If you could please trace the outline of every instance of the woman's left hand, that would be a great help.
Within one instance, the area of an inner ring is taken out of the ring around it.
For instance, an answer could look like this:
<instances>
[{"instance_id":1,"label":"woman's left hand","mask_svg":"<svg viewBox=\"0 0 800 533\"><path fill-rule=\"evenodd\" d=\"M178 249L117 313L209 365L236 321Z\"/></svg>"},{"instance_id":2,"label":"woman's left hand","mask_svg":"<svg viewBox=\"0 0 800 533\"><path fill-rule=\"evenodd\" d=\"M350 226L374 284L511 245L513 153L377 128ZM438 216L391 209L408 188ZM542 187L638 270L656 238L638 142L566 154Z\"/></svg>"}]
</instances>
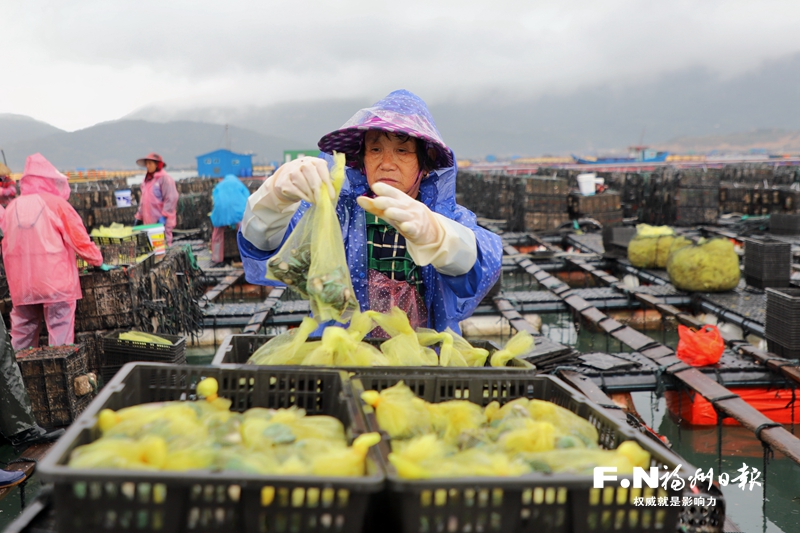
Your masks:
<instances>
[{"instance_id":1,"label":"woman's left hand","mask_svg":"<svg viewBox=\"0 0 800 533\"><path fill-rule=\"evenodd\" d=\"M387 184L378 182L371 186L372 190L377 196L373 199L362 196L357 199L358 204L367 211L389 223L409 241L420 246L438 243L442 237L442 228L433 213L428 207L399 190Z\"/></svg>"}]
</instances>

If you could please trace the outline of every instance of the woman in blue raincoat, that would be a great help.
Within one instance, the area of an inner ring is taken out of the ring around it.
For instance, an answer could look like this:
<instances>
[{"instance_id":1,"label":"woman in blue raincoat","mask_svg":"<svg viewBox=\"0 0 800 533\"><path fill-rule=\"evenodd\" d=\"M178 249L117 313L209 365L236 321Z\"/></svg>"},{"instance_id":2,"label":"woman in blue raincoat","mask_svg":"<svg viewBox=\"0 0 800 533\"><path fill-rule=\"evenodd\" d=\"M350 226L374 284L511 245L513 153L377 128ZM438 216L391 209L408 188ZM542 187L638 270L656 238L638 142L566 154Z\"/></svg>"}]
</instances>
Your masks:
<instances>
[{"instance_id":1,"label":"woman in blue raincoat","mask_svg":"<svg viewBox=\"0 0 800 533\"><path fill-rule=\"evenodd\" d=\"M334 150L347 156L346 179L340 194L337 211L354 289L361 308L386 312L396 305L406 312L413 327L430 327L442 332L447 326L460 333L459 322L469 316L500 275L502 254L501 238L477 226L475 214L455 203L456 167L454 155L442 139L424 102L406 90L393 92L370 108L360 110L341 128L322 137L318 146L327 159L306 157L282 165L248 200L238 239L247 281L258 284L275 284L266 280L266 261L275 254L324 186L333 194L328 168Z\"/></svg>"},{"instance_id":2,"label":"woman in blue raincoat","mask_svg":"<svg viewBox=\"0 0 800 533\"><path fill-rule=\"evenodd\" d=\"M211 246L212 264L217 265L224 263L225 257L224 243L226 230L236 231L242 219L250 192L237 176L228 173L214 188L212 193L213 205L210 217L213 228L211 240Z\"/></svg>"}]
</instances>

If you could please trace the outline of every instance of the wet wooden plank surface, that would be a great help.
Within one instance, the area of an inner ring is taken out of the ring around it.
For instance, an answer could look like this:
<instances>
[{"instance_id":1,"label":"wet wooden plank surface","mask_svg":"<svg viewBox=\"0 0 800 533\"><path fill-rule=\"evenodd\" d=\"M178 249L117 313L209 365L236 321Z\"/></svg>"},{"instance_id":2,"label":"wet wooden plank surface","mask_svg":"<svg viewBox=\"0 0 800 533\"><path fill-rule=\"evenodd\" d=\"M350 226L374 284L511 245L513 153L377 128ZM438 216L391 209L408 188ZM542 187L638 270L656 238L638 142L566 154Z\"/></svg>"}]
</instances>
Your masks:
<instances>
[{"instance_id":1,"label":"wet wooden plank surface","mask_svg":"<svg viewBox=\"0 0 800 533\"><path fill-rule=\"evenodd\" d=\"M693 390L712 402L719 411L736 420L755 433L760 440L772 446L800 465L800 440L781 426L775 423L744 401L737 395L695 369L687 366L671 356L659 358L659 364L666 364L665 370ZM599 310L587 308L580 313L586 318L591 317L591 321L603 329L609 334L635 350L648 352L650 348L664 346L651 338L610 318ZM528 259L517 260L518 265L534 276L547 289L563 298L568 297L570 289L568 285L540 269ZM588 267L585 262L577 260L567 260L579 268ZM518 253L515 247L508 245L503 247L506 253ZM616 278L605 274L602 278L606 283L613 283ZM592 267L584 269L591 272L596 270ZM668 364L664 361L669 361L675 364Z\"/></svg>"},{"instance_id":2,"label":"wet wooden plank surface","mask_svg":"<svg viewBox=\"0 0 800 533\"><path fill-rule=\"evenodd\" d=\"M19 454L20 458L34 459L36 461L41 460L55 443L48 443L46 444L38 444L30 447ZM8 471L24 471L28 478L35 472L36 462L29 461L19 462L10 464L4 469ZM0 500L2 500L14 491L19 485L8 488L0 488Z\"/></svg>"},{"instance_id":3,"label":"wet wooden plank surface","mask_svg":"<svg viewBox=\"0 0 800 533\"><path fill-rule=\"evenodd\" d=\"M204 294L205 299L210 302L217 298L221 294L230 287L242 279L244 275L244 270L238 270L224 277L218 284Z\"/></svg>"},{"instance_id":4,"label":"wet wooden plank surface","mask_svg":"<svg viewBox=\"0 0 800 533\"><path fill-rule=\"evenodd\" d=\"M275 307L280 299L283 295L286 289L285 287L273 287L270 292L268 297L264 302L267 308L253 315L246 326L242 329L242 333L247 334L257 334L270 314L274 311Z\"/></svg>"}]
</instances>

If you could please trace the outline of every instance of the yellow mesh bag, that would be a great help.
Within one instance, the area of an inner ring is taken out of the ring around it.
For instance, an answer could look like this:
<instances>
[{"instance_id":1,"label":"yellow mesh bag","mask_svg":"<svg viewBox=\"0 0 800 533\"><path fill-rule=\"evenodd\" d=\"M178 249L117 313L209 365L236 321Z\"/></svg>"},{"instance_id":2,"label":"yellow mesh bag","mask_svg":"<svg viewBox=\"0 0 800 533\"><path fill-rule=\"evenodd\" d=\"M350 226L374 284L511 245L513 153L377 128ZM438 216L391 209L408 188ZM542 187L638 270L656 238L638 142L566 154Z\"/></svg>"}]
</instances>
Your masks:
<instances>
[{"instance_id":1,"label":"yellow mesh bag","mask_svg":"<svg viewBox=\"0 0 800 533\"><path fill-rule=\"evenodd\" d=\"M354 292L346 259L341 228L336 212L336 203L345 178L344 168L345 158L343 154L334 154L334 165L331 171L331 178L337 196L331 199L327 187L321 187L317 194L316 203L307 210L277 254L267 262L267 278L282 282L310 300L313 315L321 322L332 320L345 323L359 306Z\"/></svg>"}]
</instances>

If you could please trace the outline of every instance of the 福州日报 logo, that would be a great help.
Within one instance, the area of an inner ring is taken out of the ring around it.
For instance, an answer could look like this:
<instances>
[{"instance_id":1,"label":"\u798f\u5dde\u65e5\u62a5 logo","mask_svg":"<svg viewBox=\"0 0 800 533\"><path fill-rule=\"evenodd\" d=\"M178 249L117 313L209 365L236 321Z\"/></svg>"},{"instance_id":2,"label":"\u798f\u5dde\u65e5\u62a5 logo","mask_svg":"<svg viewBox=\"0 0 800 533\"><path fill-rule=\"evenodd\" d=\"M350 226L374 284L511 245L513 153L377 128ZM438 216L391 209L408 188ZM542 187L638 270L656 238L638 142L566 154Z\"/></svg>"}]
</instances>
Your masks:
<instances>
[{"instance_id":1,"label":"\u798f\u5dde\u65e5\u62a5 logo","mask_svg":"<svg viewBox=\"0 0 800 533\"><path fill-rule=\"evenodd\" d=\"M626 471L624 475L620 475L615 466L598 466L594 468L592 486L596 489L601 489L607 486L621 487L625 489L662 489L666 491L681 492L689 484L693 492L697 492L697 486L706 483L709 492L715 480L714 469L710 468L705 472L700 468L692 475L684 477L681 473L683 465L678 465L672 470L664 464L662 469L654 465L649 468L636 467L630 472ZM739 475L733 478L723 472L715 479L721 487L734 484L743 490L747 488L752 491L755 486L761 486L761 471L742 462L742 468L738 468ZM635 498L635 505L682 505L692 505L695 500L705 500L699 505L706 505L705 498L696 498L672 496L672 498L651 496L644 497L640 495ZM709 505L716 505L716 497L708 496ZM689 503L684 502L691 499Z\"/></svg>"}]
</instances>

